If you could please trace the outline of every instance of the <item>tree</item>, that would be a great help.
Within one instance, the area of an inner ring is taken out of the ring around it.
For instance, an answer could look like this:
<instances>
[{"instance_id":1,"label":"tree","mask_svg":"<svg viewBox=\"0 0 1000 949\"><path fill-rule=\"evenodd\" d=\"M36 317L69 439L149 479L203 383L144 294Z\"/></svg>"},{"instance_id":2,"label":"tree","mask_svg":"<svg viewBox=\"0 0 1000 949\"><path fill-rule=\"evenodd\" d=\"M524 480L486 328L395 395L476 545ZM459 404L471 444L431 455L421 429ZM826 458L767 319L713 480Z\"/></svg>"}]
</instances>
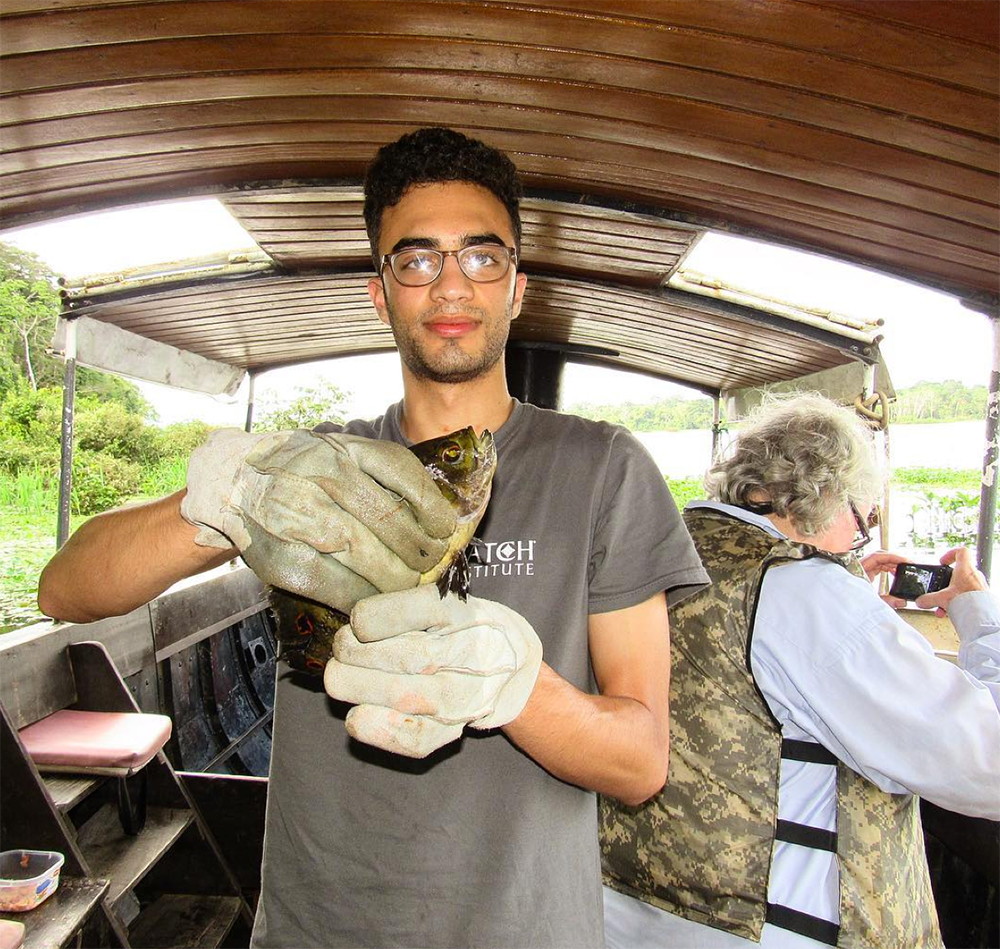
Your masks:
<instances>
[{"instance_id":1,"label":"tree","mask_svg":"<svg viewBox=\"0 0 1000 949\"><path fill-rule=\"evenodd\" d=\"M276 431L299 428L312 428L324 421L340 424L345 421L345 403L348 393L325 381L314 387L296 387L291 398L280 399L274 392L265 390L260 402L261 408L259 419L254 428L259 431Z\"/></svg>"},{"instance_id":2,"label":"tree","mask_svg":"<svg viewBox=\"0 0 1000 949\"><path fill-rule=\"evenodd\" d=\"M155 421L158 417L157 413L135 384L116 375L87 367L77 367L76 389L77 395L93 395L104 401L117 403L122 406L129 412L140 416L148 421Z\"/></svg>"},{"instance_id":3,"label":"tree","mask_svg":"<svg viewBox=\"0 0 1000 949\"><path fill-rule=\"evenodd\" d=\"M897 423L970 420L986 419L987 391L984 385L968 386L954 379L943 382L920 382L913 386L899 391L892 409L891 419Z\"/></svg>"},{"instance_id":4,"label":"tree","mask_svg":"<svg viewBox=\"0 0 1000 949\"><path fill-rule=\"evenodd\" d=\"M33 390L58 382L61 371L57 361L45 355L45 349L53 334L59 309L59 299L55 275L37 256L8 244L0 243L0 396L23 381Z\"/></svg>"},{"instance_id":5,"label":"tree","mask_svg":"<svg viewBox=\"0 0 1000 949\"><path fill-rule=\"evenodd\" d=\"M63 362L47 354L61 308L56 275L36 255L0 241L0 399L22 385L32 391L44 388L62 386ZM92 394L104 401L117 402L129 411L150 420L155 419L155 412L136 386L125 379L86 367L78 367L75 390L79 396Z\"/></svg>"},{"instance_id":6,"label":"tree","mask_svg":"<svg viewBox=\"0 0 1000 949\"><path fill-rule=\"evenodd\" d=\"M605 420L638 432L661 431L674 431L711 428L713 416L713 405L711 400L706 398L686 399L671 397L654 402L638 404L629 402L616 405L597 405L586 403L570 406L566 411L587 418Z\"/></svg>"}]
</instances>

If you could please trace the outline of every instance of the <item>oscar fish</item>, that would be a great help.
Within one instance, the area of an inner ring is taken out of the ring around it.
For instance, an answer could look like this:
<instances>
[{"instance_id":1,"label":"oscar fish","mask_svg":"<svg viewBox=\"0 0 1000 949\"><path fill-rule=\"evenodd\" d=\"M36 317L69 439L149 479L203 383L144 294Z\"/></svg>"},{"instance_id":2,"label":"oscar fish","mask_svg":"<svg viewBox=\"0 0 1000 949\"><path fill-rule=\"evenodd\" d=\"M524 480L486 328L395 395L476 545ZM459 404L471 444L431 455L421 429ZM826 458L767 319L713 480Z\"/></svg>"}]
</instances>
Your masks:
<instances>
[{"instance_id":1,"label":"oscar fish","mask_svg":"<svg viewBox=\"0 0 1000 949\"><path fill-rule=\"evenodd\" d=\"M442 596L450 591L465 599L469 590L470 574L464 549L473 537L488 504L497 458L492 432L485 430L479 437L471 427L413 445L410 449L422 462L443 495L458 511L457 526L451 537L447 551L439 562L420 577L419 584L436 583ZM334 635L350 618L343 613L320 603L300 597L279 588L271 588L270 602L281 650L278 658L286 661L293 669L320 676L332 654Z\"/></svg>"}]
</instances>

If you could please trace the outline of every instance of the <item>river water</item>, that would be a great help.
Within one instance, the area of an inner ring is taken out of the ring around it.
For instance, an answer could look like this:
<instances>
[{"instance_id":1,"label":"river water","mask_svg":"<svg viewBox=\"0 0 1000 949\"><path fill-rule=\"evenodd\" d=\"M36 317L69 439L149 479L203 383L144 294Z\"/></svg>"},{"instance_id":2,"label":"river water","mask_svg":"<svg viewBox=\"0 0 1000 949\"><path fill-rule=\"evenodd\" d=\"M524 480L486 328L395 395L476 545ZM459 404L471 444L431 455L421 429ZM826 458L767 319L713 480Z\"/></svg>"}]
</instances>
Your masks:
<instances>
[{"instance_id":1,"label":"river water","mask_svg":"<svg viewBox=\"0 0 1000 949\"><path fill-rule=\"evenodd\" d=\"M893 468L924 467L980 470L985 450L985 423L981 421L964 421L951 423L899 425L890 428L889 439L890 463ZM700 477L709 464L711 456L711 433L707 431L685 431L681 432L650 432L636 433L665 475L672 478ZM933 533L934 527L925 511L913 512L914 507L924 508L924 499L917 493L892 488L889 500L889 547L904 552L929 553L929 548L914 548L910 541L910 530L915 525L921 534ZM932 548L934 553L943 552L949 545L943 541Z\"/></svg>"}]
</instances>

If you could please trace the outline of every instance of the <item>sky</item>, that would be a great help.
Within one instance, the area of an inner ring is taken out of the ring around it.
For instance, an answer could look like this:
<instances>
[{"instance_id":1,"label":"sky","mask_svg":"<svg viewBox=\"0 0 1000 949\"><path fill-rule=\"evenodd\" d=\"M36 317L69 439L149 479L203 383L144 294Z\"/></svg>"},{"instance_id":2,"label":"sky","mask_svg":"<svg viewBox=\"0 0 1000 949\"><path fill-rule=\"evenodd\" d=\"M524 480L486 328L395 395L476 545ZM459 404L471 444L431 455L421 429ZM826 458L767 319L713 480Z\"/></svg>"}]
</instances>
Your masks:
<instances>
[{"instance_id":1,"label":"sky","mask_svg":"<svg viewBox=\"0 0 1000 949\"><path fill-rule=\"evenodd\" d=\"M727 283L805 306L819 307L855 317L884 320L881 349L896 389L920 382L955 379L970 385L988 382L993 344L988 318L964 308L954 297L823 257L722 234L708 234L685 261L685 268L724 278ZM0 239L37 253L56 272L71 279L141 265L256 247L253 240L215 199L191 199L79 217L0 233ZM346 407L349 416L372 417L403 395L395 353L354 357L272 371L257 378L257 397L272 391L278 398L291 396L297 386L327 380L350 394ZM696 397L701 394L664 382L612 370L570 364L563 378L563 405L594 400L593 392L601 392L601 402L645 402L670 396ZM213 424L243 426L247 384L233 399L215 398L147 383L138 384L164 424L198 417Z\"/></svg>"}]
</instances>

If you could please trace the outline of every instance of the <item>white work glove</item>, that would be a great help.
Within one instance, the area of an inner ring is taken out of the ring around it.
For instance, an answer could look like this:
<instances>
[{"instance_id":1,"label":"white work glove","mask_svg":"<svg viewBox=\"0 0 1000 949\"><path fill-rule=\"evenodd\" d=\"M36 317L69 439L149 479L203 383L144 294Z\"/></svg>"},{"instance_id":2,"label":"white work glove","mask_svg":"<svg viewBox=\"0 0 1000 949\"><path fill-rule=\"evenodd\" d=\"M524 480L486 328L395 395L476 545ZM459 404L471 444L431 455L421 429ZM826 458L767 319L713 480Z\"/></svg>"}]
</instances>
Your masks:
<instances>
[{"instance_id":1,"label":"white work glove","mask_svg":"<svg viewBox=\"0 0 1000 949\"><path fill-rule=\"evenodd\" d=\"M180 513L201 529L195 541L204 546L239 549L247 564L264 581L348 613L357 600L378 592L416 587L420 576L443 558L456 523L456 513L415 455L400 444L350 435L299 430L259 434L226 429L215 432L190 457L186 495Z\"/></svg>"},{"instance_id":2,"label":"white work glove","mask_svg":"<svg viewBox=\"0 0 1000 949\"><path fill-rule=\"evenodd\" d=\"M351 613L351 624L340 629L334 639L333 656L325 669L324 686L330 697L355 704L345 719L348 733L359 741L399 754L419 758L460 737L466 724L479 729L497 728L518 717L534 688L542 658L542 645L530 624L521 615L499 603L470 596L466 602L451 594L442 599L433 584L401 592L381 594L358 602Z\"/></svg>"}]
</instances>

